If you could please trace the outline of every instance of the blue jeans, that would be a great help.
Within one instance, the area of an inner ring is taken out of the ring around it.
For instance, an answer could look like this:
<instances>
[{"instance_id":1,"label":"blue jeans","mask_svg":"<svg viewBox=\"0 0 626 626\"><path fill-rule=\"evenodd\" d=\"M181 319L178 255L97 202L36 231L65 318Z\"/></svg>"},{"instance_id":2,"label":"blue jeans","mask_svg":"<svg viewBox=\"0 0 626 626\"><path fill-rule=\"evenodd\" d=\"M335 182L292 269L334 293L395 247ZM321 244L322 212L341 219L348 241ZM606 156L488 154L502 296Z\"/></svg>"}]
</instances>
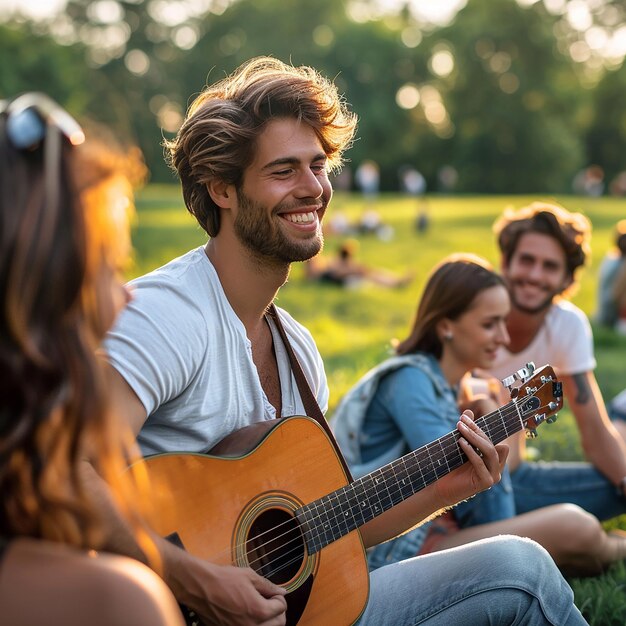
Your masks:
<instances>
[{"instance_id":1,"label":"blue jeans","mask_svg":"<svg viewBox=\"0 0 626 626\"><path fill-rule=\"evenodd\" d=\"M508 518L554 504L571 503L579 506L603 521L626 513L626 501L608 479L590 464L582 462L540 462L522 462L514 473L503 472L502 480L491 488L454 507L454 515L460 527L465 528ZM398 560L410 558L418 553L426 537L429 525L425 525L368 551L368 560L371 571Z\"/></svg>"},{"instance_id":2,"label":"blue jeans","mask_svg":"<svg viewBox=\"0 0 626 626\"><path fill-rule=\"evenodd\" d=\"M606 520L626 513L626 499L622 497L608 479L590 464L581 462L524 462L511 474L516 510L518 514L559 503L573 503L596 516L599 520Z\"/></svg>"},{"instance_id":3,"label":"blue jeans","mask_svg":"<svg viewBox=\"0 0 626 626\"><path fill-rule=\"evenodd\" d=\"M382 567L370 574L370 594L368 603L358 626L415 626L419 624L437 626L528 625L580 626L587 623L573 603L573 593L546 551L537 544L529 540L515 537L500 536L444 551L406 560Z\"/></svg>"}]
</instances>

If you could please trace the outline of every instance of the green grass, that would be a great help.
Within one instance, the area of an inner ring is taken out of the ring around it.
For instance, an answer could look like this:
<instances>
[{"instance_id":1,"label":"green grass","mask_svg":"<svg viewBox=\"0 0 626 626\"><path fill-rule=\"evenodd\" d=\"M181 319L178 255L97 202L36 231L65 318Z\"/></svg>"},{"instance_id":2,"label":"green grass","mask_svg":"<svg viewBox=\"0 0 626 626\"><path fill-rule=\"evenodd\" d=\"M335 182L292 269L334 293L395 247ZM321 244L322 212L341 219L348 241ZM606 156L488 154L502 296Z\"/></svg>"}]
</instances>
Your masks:
<instances>
[{"instance_id":1,"label":"green grass","mask_svg":"<svg viewBox=\"0 0 626 626\"><path fill-rule=\"evenodd\" d=\"M392 226L395 234L391 241L385 242L371 236L361 236L358 257L363 262L400 273L412 270L416 277L408 287L401 289L384 289L373 285L347 291L333 286L304 282L302 265L294 265L289 281L279 293L278 304L288 310L313 333L325 362L331 392L330 411L361 375L387 355L391 337L403 338L408 332L420 293L430 269L447 254L460 251L478 253L496 265L499 259L490 226L506 205L522 206L538 197L432 197L428 199L430 230L420 236L412 229L416 211L415 200L392 194L381 196L376 207L384 221ZM138 220L134 235L136 262L131 275L141 275L207 240L206 236L182 205L179 189L175 186L153 185L145 189L138 198ZM595 199L563 196L555 199L567 208L584 212L593 223L593 258L583 274L580 288L572 299L590 316L594 311L597 270L603 255L612 244L612 226L624 216L623 200L607 198ZM626 623L626 569L620 564L601 577L571 581L578 605L593 626L606 626ZM595 329L598 383L607 400L626 386L623 363L626 352L626 339L604 329ZM578 435L572 415L565 408L555 425L542 427L533 443L542 458L572 460L582 458ZM331 210L344 212L352 222L358 219L364 207L360 196L336 194ZM342 241L332 235L326 237L326 253L331 254ZM612 524L626 530L625 516Z\"/></svg>"}]
</instances>

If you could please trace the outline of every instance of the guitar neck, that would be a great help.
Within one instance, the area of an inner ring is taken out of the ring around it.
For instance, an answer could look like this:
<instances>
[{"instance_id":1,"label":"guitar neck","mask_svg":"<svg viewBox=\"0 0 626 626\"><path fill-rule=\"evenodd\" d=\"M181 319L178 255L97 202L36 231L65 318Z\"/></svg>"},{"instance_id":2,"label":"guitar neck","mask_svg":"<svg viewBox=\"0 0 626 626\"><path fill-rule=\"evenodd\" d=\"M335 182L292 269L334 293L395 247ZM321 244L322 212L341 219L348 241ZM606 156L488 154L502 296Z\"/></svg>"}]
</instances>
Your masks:
<instances>
[{"instance_id":1,"label":"guitar neck","mask_svg":"<svg viewBox=\"0 0 626 626\"><path fill-rule=\"evenodd\" d=\"M453 431L431 442L329 494L302 507L296 513L305 537L310 555L359 527L413 495L465 463L468 459L458 443L460 435L458 431ZM525 428L516 402L512 402L476 420L477 424L495 445Z\"/></svg>"}]
</instances>

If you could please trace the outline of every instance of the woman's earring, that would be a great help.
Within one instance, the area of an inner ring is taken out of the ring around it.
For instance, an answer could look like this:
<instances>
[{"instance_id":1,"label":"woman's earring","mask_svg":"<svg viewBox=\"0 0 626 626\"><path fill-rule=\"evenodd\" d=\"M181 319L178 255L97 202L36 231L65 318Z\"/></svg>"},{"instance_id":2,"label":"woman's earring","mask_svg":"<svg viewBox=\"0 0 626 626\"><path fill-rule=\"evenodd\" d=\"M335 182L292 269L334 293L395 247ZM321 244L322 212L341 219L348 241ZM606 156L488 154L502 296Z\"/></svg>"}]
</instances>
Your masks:
<instances>
[{"instance_id":1,"label":"woman's earring","mask_svg":"<svg viewBox=\"0 0 626 626\"><path fill-rule=\"evenodd\" d=\"M443 336L444 340L449 342L450 341L453 339L453 336L452 332L448 331Z\"/></svg>"}]
</instances>

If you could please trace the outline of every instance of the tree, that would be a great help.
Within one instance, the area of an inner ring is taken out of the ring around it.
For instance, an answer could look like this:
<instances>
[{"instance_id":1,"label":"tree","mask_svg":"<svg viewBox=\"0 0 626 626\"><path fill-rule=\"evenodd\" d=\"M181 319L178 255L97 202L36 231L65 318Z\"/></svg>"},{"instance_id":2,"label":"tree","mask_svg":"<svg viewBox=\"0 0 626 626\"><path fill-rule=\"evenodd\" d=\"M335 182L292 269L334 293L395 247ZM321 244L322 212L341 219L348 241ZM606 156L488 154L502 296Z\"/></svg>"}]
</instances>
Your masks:
<instances>
[{"instance_id":1,"label":"tree","mask_svg":"<svg viewBox=\"0 0 626 626\"><path fill-rule=\"evenodd\" d=\"M618 70L607 72L592 93L592 102L589 108L590 120L584 136L586 146L588 163L600 165L604 171L606 180L610 181L620 172L626 170L626 115L623 105L623 97L626 92L626 65L622 65Z\"/></svg>"},{"instance_id":2,"label":"tree","mask_svg":"<svg viewBox=\"0 0 626 626\"><path fill-rule=\"evenodd\" d=\"M583 162L583 145L576 131L575 116L584 96L571 60L558 51L552 28L554 19L547 15L542 4L523 9L513 0L471 0L450 26L434 32L424 43L434 48L437 42L445 42L454 51L455 71L449 78L434 80L442 93L456 132L434 152L459 171L458 190L506 193L563 191L569 189L572 178Z\"/></svg>"},{"instance_id":3,"label":"tree","mask_svg":"<svg viewBox=\"0 0 626 626\"><path fill-rule=\"evenodd\" d=\"M31 75L43 76L41 86L71 108L114 126L122 136L140 144L155 180L173 180L162 158L161 138L175 132L193 95L253 56L268 54L295 64L310 64L335 81L360 118L357 142L347 156L355 166L367 157L379 162L383 188L398 189L398 169L409 164L421 170L434 190L439 168L448 164L458 171L458 191L493 192L555 192L567 190L576 171L585 163L582 135L589 126L591 91L581 88L581 70L564 51L571 32L555 36L555 28L564 18L549 13L542 2L523 7L514 0L470 0L448 27L436 28L417 22L407 5L396 15L382 17L372 10L373 0L356 2L277 0L238 0L230 2L184 3L173 0L69 0L67 12L49 25L50 32L63 32L65 39L81 42L57 47L50 37L34 40L35 34L23 29L15 41L0 42L3 58L15 58L14 68L0 76L0 85L11 80L35 85ZM608 126L600 133L605 117L594 122L597 138L610 133ZM589 134L588 144L594 155L602 149ZM36 62L30 58L31 47L38 52ZM598 22L607 14L597 12Z\"/></svg>"},{"instance_id":4,"label":"tree","mask_svg":"<svg viewBox=\"0 0 626 626\"><path fill-rule=\"evenodd\" d=\"M68 46L61 46L48 35L35 33L27 24L20 27L0 24L0 59L2 59L2 71L0 71L0 97L9 98L26 91L44 91L56 100L63 103L74 115L83 115L88 109L90 97L89 92L90 72L84 63L84 48L79 44Z\"/></svg>"}]
</instances>

